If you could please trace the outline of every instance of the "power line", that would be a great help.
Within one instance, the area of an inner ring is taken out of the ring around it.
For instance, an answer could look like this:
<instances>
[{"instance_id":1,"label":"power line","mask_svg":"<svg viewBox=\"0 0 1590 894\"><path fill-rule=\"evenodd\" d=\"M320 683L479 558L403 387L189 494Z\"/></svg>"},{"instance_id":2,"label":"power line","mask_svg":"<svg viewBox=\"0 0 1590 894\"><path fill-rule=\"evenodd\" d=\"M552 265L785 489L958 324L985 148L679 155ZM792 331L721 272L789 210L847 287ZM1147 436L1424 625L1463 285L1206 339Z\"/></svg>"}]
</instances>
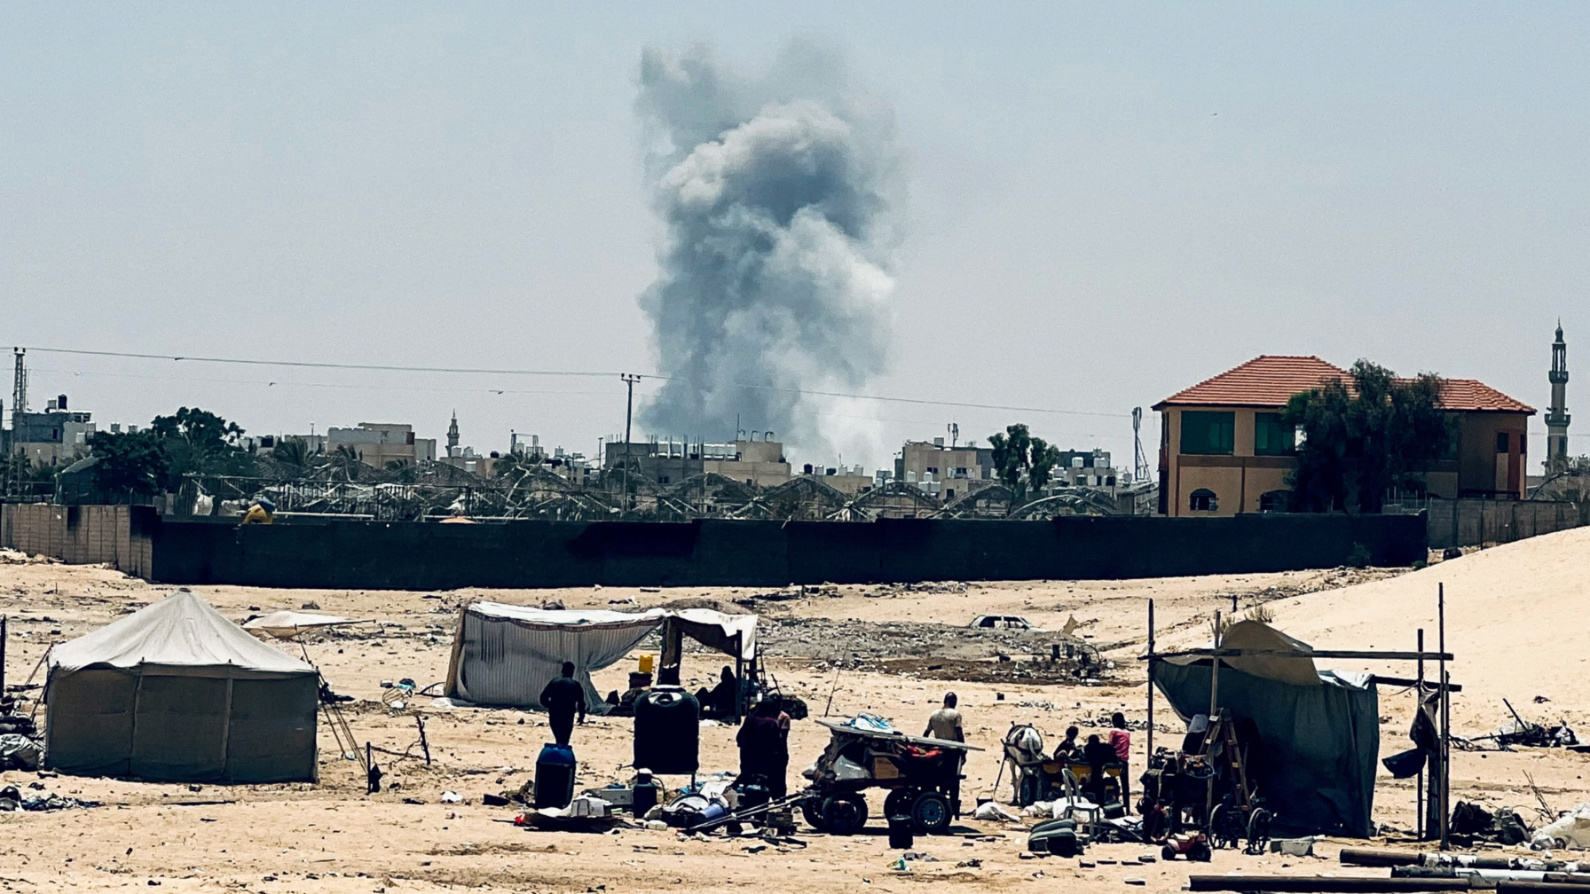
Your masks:
<instances>
[{"instance_id":1,"label":"power line","mask_svg":"<svg viewBox=\"0 0 1590 894\"><path fill-rule=\"evenodd\" d=\"M307 361L265 360L238 358L223 358L55 348L31 348L34 352L136 359L260 366L427 373L516 375L525 376L606 377L620 374L615 372L524 370L507 369L431 367L392 365L360 364Z\"/></svg>"},{"instance_id":2,"label":"power line","mask_svg":"<svg viewBox=\"0 0 1590 894\"><path fill-rule=\"evenodd\" d=\"M41 353L163 361L244 365L251 366L332 369L346 371L366 371L445 374L568 377L620 377L629 374L618 372L441 367L231 358L58 348L35 348L28 349ZM1122 419L1129 418L1128 414L989 404L815 390L751 383L728 383L731 387L824 397L954 408ZM646 373L637 378L672 382L678 377Z\"/></svg>"}]
</instances>

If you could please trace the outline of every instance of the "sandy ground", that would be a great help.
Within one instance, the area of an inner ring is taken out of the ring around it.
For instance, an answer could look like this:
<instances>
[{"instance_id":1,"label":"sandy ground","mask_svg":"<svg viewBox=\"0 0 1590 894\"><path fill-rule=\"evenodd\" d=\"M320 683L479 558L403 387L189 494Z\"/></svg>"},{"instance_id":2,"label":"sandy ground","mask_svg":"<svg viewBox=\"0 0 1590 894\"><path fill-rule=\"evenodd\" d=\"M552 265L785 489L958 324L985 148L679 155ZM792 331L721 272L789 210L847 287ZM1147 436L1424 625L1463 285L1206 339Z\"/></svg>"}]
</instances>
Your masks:
<instances>
[{"instance_id":1,"label":"sandy ground","mask_svg":"<svg viewBox=\"0 0 1590 894\"><path fill-rule=\"evenodd\" d=\"M1149 845L1113 845L1091 849L1086 860L1022 859L1022 829L967 820L956 835L918 839L916 851L932 856L899 873L876 815L867 835L837 839L803 831L805 846L753 851L751 842L635 830L600 837L528 832L506 823L513 811L481 806L480 796L523 785L548 731L534 712L434 708L422 704L434 761L387 759L389 788L367 797L357 764L339 758L329 727L321 726L322 780L318 786L190 787L6 772L0 785L40 783L57 793L104 801L98 809L0 816L0 890L29 891L157 886L176 891L431 891L473 889L556 892L737 889L761 883L779 891L858 890L911 891L929 880L971 891L1005 890L1057 878L1090 891L1120 890L1128 878L1143 878L1149 891L1174 892L1185 882L1188 864L1136 863ZM1466 687L1454 705L1454 724L1466 734L1484 733L1504 721L1503 696L1532 718L1580 720L1590 697L1576 609L1590 599L1590 531L1572 531L1489 550L1413 573L1329 571L1145 581L983 583L916 591L845 586L830 594L757 605L768 617L966 623L977 613L1020 614L1051 630L1071 619L1116 662L1115 677L1097 685L947 682L853 658L842 642L821 642L770 663L779 681L822 714L832 694L832 715L873 710L909 729L920 726L948 686L960 693L971 742L989 750L970 759L964 801L989 793L998 770L999 739L1013 722L1035 722L1053 744L1069 722L1090 729L1112 710L1146 718L1141 654L1148 599L1154 599L1162 645L1190 645L1206 639L1214 612L1265 604L1281 628L1320 647L1412 649L1414 629L1423 625L1434 648L1435 584L1445 583L1454 679ZM379 621L348 637L320 637L304 647L336 689L361 700L345 710L359 739L400 753L416 744L415 716L382 708L380 681L411 677L422 685L444 679L458 603L480 598L527 604L556 600L571 608L649 606L686 598L731 602L754 593L727 589L404 592L281 591L220 587L200 592L232 619L315 602L325 612ZM11 553L0 567L0 612L12 618L7 681L25 680L49 644L81 635L168 592L105 569L24 563ZM1456 797L1528 808L1536 801L1525 774L1554 809L1588 800L1584 776L1590 758L1562 752L1457 753L1453 777ZM594 719L575 733L583 786L621 778L630 750L630 720ZM1218 855L1212 871L1352 874L1329 860L1340 842L1325 842L1317 859ZM1413 697L1382 687L1382 755L1405 747ZM1395 830L1413 826L1412 784L1381 779L1376 818ZM703 767L732 771L738 762L731 727L702 731ZM792 731L792 774L821 751L827 731L807 720ZM686 658L690 685L704 684L722 662L706 654ZM626 661L597 675L599 689L618 688L632 664ZM1181 728L1166 711L1157 717L1163 736ZM1133 767L1141 767L1146 741L1135 735ZM439 803L447 789L466 796L465 804ZM1000 648L1023 659L1020 637ZM1378 669L1411 676L1406 665Z\"/></svg>"}]
</instances>

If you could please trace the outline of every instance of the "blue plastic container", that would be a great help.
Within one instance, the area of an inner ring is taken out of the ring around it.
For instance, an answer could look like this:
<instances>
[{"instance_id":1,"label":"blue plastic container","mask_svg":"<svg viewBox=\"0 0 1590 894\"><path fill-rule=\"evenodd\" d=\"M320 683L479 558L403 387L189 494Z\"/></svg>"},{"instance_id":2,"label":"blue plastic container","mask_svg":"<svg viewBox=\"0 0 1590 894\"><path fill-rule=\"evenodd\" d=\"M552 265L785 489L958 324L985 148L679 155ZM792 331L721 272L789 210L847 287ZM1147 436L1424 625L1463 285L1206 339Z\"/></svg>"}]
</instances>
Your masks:
<instances>
[{"instance_id":1,"label":"blue plastic container","mask_svg":"<svg viewBox=\"0 0 1590 894\"><path fill-rule=\"evenodd\" d=\"M537 760L534 787L534 806L538 809L553 807L563 808L568 806L574 795L577 762L571 746L547 742Z\"/></svg>"}]
</instances>

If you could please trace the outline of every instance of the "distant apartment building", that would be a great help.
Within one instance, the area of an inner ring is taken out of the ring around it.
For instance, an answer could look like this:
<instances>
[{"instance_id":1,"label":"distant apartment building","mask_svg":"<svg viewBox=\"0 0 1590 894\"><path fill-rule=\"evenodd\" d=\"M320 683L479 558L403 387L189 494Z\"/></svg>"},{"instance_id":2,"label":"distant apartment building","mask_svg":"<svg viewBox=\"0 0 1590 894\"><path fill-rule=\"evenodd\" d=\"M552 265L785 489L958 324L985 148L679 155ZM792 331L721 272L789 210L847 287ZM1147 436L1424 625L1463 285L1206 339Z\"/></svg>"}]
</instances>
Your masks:
<instances>
[{"instance_id":1,"label":"distant apartment building","mask_svg":"<svg viewBox=\"0 0 1590 894\"><path fill-rule=\"evenodd\" d=\"M997 479L991 448L968 446L946 446L943 438L936 438L931 441L906 441L895 461L894 478L909 484L915 484L946 502L995 483ZM930 488L922 485L937 485Z\"/></svg>"},{"instance_id":2,"label":"distant apartment building","mask_svg":"<svg viewBox=\"0 0 1590 894\"><path fill-rule=\"evenodd\" d=\"M847 495L853 496L868 492L878 485L875 476L867 473L860 464L850 467L842 466L824 467L804 464L801 475L818 479L824 484Z\"/></svg>"},{"instance_id":3,"label":"distant apartment building","mask_svg":"<svg viewBox=\"0 0 1590 894\"><path fill-rule=\"evenodd\" d=\"M616 439L605 444L604 469L620 469L628 461L635 470L665 487L702 474L713 473L754 486L770 487L785 483L791 479L791 467L785 456L782 443L768 440L738 440L727 443L687 443L682 441L658 440L625 443Z\"/></svg>"},{"instance_id":4,"label":"distant apartment building","mask_svg":"<svg viewBox=\"0 0 1590 894\"><path fill-rule=\"evenodd\" d=\"M68 396L63 394L48 401L45 412L12 412L12 430L5 433L5 452L10 455L22 455L37 465L54 466L66 466L89 452L88 442L97 429L89 412L68 410Z\"/></svg>"},{"instance_id":5,"label":"distant apartment building","mask_svg":"<svg viewBox=\"0 0 1590 894\"><path fill-rule=\"evenodd\" d=\"M1161 413L1159 514L1173 516L1226 516L1249 512L1285 510L1289 502L1288 476L1296 464L1296 431L1281 422L1281 413L1291 396L1349 376L1348 372L1316 357L1263 355L1165 399L1152 408ZM1527 484L1525 472L1527 420L1536 410L1472 378L1441 380L1441 406L1456 419L1457 436L1447 456L1436 461L1424 476L1427 493L1440 497L1524 498Z\"/></svg>"},{"instance_id":6,"label":"distant apartment building","mask_svg":"<svg viewBox=\"0 0 1590 894\"><path fill-rule=\"evenodd\" d=\"M1050 487L1078 487L1115 488L1120 474L1111 464L1111 454L1107 451L1096 449L1089 451L1068 450L1061 452L1060 461L1052 472Z\"/></svg>"},{"instance_id":7,"label":"distant apartment building","mask_svg":"<svg viewBox=\"0 0 1590 894\"><path fill-rule=\"evenodd\" d=\"M406 465L434 462L436 458L436 439L417 438L411 424L361 423L355 428L329 428L325 437L325 448L328 453L334 453L340 448L350 448L361 462L380 469L394 462Z\"/></svg>"}]
</instances>

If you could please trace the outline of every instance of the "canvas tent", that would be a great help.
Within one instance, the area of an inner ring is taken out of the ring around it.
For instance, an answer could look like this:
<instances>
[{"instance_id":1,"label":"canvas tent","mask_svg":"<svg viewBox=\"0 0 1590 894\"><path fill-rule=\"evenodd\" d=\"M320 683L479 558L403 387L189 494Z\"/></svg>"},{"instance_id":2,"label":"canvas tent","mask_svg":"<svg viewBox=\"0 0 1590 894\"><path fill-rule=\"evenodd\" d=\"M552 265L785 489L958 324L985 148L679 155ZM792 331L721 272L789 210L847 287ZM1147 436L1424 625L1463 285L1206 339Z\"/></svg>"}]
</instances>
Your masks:
<instances>
[{"instance_id":1,"label":"canvas tent","mask_svg":"<svg viewBox=\"0 0 1590 894\"><path fill-rule=\"evenodd\" d=\"M52 649L47 658L46 719L46 765L71 774L129 776L155 781L262 783L315 780L318 676L314 668L257 640L186 589L96 631Z\"/></svg>"},{"instance_id":2,"label":"canvas tent","mask_svg":"<svg viewBox=\"0 0 1590 894\"><path fill-rule=\"evenodd\" d=\"M1259 773L1261 792L1275 818L1276 828L1289 834L1332 834L1369 838L1379 741L1378 695L1373 676L1316 669L1309 646L1257 621L1240 621L1220 641L1221 650L1251 650L1270 654L1222 658L1218 676L1218 706L1237 718L1252 718L1260 735L1260 756L1249 765ZM1153 666L1154 682L1184 721L1210 711L1212 663L1208 657L1189 656L1159 660Z\"/></svg>"},{"instance_id":3,"label":"canvas tent","mask_svg":"<svg viewBox=\"0 0 1590 894\"><path fill-rule=\"evenodd\" d=\"M538 697L546 684L559 675L562 662L573 661L593 714L609 711L592 684L589 673L616 663L654 630L664 629L665 665L671 642L676 664L680 638L688 636L712 648L748 660L755 657L755 615L730 615L703 609L672 611L657 608L638 613L549 610L478 601L462 609L446 686L446 696L462 702L488 706L539 707Z\"/></svg>"}]
</instances>

